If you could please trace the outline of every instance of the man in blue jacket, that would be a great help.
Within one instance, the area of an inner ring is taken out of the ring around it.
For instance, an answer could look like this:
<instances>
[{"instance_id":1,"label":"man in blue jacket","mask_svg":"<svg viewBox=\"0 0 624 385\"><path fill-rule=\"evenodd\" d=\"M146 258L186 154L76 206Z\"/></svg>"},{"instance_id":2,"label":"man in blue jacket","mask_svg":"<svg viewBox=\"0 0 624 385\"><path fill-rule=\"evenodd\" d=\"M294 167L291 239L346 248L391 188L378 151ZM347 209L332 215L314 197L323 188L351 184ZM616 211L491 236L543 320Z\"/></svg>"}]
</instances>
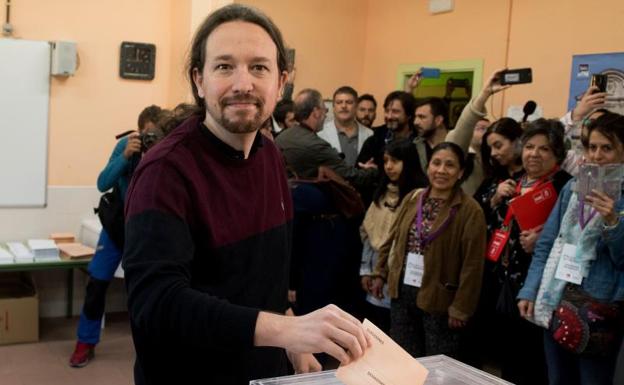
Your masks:
<instances>
[{"instance_id":1,"label":"man in blue jacket","mask_svg":"<svg viewBox=\"0 0 624 385\"><path fill-rule=\"evenodd\" d=\"M102 228L94 257L88 266L89 280L87 286L84 305L80 317L77 334L78 340L74 351L70 359L70 367L82 367L88 364L94 356L94 349L100 338L101 325L105 307L105 299L106 291L120 262L122 254L122 248L118 240L113 241L112 237ZM102 192L117 188L121 198L125 199L126 192L134 169L137 165L145 146L141 139L141 134L153 133L155 138L162 139L162 133L157 125L162 111L160 107L153 105L144 109L140 114L138 120L138 132L134 132L118 141L106 166L101 172L97 181L98 190Z\"/></svg>"}]
</instances>

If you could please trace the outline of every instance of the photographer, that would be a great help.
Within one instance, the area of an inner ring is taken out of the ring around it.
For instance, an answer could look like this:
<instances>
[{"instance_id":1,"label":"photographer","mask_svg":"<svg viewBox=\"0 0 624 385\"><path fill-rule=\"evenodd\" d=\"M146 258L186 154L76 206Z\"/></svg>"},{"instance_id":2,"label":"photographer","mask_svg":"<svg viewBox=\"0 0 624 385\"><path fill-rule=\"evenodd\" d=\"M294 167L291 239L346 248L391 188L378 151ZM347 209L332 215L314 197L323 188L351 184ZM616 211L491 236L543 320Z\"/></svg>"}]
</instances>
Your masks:
<instances>
[{"instance_id":1,"label":"photographer","mask_svg":"<svg viewBox=\"0 0 624 385\"><path fill-rule=\"evenodd\" d=\"M81 314L77 332L78 341L69 363L71 367L84 367L94 356L94 349L100 338L101 322L104 312L106 291L120 262L123 246L123 224L120 228L110 229L104 224L98 242L95 254L88 267L89 279L87 286L84 305ZM165 111L157 106L153 105L144 109L138 117L138 132L123 133L122 138L118 141L106 166L99 175L97 182L98 191L104 192L113 189L115 201L110 207L115 206L113 215L118 214L123 222L123 202L133 172L140 160L143 153L165 136L160 126L160 120L165 117ZM99 210L104 210L100 205Z\"/></svg>"}]
</instances>

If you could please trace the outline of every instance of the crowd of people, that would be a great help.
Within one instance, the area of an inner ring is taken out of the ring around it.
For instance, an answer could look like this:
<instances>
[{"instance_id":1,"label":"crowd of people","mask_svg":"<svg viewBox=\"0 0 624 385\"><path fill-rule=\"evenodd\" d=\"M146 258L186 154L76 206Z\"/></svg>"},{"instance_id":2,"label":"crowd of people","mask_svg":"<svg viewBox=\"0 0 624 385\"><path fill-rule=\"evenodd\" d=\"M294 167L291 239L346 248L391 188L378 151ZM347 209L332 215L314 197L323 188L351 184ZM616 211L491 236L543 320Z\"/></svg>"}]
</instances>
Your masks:
<instances>
[{"instance_id":1,"label":"crowd of people","mask_svg":"<svg viewBox=\"0 0 624 385\"><path fill-rule=\"evenodd\" d=\"M407 91L391 91L384 100L384 125L373 128L377 100L369 94L359 96L351 86L339 87L332 96L333 119L326 119L326 109L320 93L310 88L299 92L291 105L296 125L273 134L294 180L295 220L315 222L317 227L295 226L295 254L293 275L300 277L291 284L291 296L304 312L341 298L340 306L363 318L370 318L414 357L445 353L478 367L488 363L500 366L502 378L518 384L610 383L623 333L624 227L620 222L624 200L606 195L604 191L592 191L581 203L574 193L580 166L585 163L603 165L624 163L624 117L604 109L607 94L591 86L574 109L561 118L520 122L508 117L489 120L485 106L491 96L510 87L501 85L497 70L481 90L465 107L454 128L449 127L446 101L436 98L417 100L412 96L420 81L418 72L408 81ZM311 185L302 186L301 179L316 179L320 166L329 167L358 191L368 210L347 226L359 226L360 242L354 244L347 234L328 236L329 229L345 218L326 215L340 212L341 201L319 184L317 188L326 199L322 203L310 193ZM539 222L527 228L514 210L514 205L540 194L549 194L551 205L520 206L516 210L539 211ZM555 274L566 246L584 273L582 281L568 281ZM566 346L562 330L578 326L575 322L583 324L585 340L573 353ZM571 301L578 310L575 320L551 315L562 304ZM361 254L359 292L351 290L355 269L348 266L354 254ZM339 295L318 286L348 292L353 295ZM320 255L342 258L341 265ZM534 309L540 309L540 319L534 319ZM588 222L579 221L579 209ZM319 236L299 235L313 231Z\"/></svg>"},{"instance_id":2,"label":"crowd of people","mask_svg":"<svg viewBox=\"0 0 624 385\"><path fill-rule=\"evenodd\" d=\"M119 142L97 186L103 191L116 184L126 204L125 245L114 244L103 230L94 260L72 366L84 366L94 355L107 285L123 251L131 323L137 355L135 378L138 383L164 383L184 379L194 382L202 372L220 383L238 383L284 373L279 348L284 348L295 372L316 371L334 358L343 363L359 357L369 344L357 319L370 319L415 357L445 354L478 367L491 362L502 368L502 377L516 384L611 384L624 329L624 202L620 180L615 195L597 189L581 194L579 187L583 164L624 166L624 116L605 110L606 94L591 86L573 110L561 118L520 123L510 118L489 119L485 105L493 95L510 87L500 83L500 70L495 72L465 107L452 128L445 100L439 98L415 99L413 95L421 80L418 72L408 80L406 90L392 91L383 99L384 125L374 127L378 100L349 86L338 87L332 96L332 117L319 90L305 88L292 97L294 70L288 70L280 31L263 13L237 4L216 11L200 26L191 48L188 70L196 106L180 106L163 119L148 118L154 128L170 134L144 156L135 172L128 160L141 149L135 134ZM142 117L138 130L148 130Z\"/></svg>"}]
</instances>

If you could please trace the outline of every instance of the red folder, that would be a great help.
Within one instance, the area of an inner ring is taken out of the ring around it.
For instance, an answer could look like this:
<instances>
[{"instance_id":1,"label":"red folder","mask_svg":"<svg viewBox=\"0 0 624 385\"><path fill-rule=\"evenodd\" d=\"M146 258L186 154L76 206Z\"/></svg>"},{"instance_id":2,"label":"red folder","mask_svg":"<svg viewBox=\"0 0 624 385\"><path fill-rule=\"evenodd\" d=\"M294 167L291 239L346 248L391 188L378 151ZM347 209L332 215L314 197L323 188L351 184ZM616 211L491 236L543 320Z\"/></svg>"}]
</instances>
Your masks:
<instances>
[{"instance_id":1,"label":"red folder","mask_svg":"<svg viewBox=\"0 0 624 385\"><path fill-rule=\"evenodd\" d=\"M546 221L557 200L557 194L551 182L547 182L538 186L534 189L510 201L510 206L513 211L515 219L522 231L530 230L543 225Z\"/></svg>"}]
</instances>

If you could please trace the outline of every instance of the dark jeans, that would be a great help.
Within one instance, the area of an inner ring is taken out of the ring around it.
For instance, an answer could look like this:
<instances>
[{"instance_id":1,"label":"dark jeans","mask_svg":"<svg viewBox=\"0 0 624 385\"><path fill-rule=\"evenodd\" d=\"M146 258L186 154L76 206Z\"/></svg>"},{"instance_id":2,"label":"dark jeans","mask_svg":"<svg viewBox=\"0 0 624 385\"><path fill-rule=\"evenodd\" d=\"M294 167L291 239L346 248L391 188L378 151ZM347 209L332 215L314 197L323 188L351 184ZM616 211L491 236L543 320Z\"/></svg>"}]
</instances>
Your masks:
<instances>
[{"instance_id":1,"label":"dark jeans","mask_svg":"<svg viewBox=\"0 0 624 385\"><path fill-rule=\"evenodd\" d=\"M589 357L575 354L564 349L552 338L550 331L544 331L544 345L548 370L549 384L554 385L612 385L616 356L604 357Z\"/></svg>"}]
</instances>

